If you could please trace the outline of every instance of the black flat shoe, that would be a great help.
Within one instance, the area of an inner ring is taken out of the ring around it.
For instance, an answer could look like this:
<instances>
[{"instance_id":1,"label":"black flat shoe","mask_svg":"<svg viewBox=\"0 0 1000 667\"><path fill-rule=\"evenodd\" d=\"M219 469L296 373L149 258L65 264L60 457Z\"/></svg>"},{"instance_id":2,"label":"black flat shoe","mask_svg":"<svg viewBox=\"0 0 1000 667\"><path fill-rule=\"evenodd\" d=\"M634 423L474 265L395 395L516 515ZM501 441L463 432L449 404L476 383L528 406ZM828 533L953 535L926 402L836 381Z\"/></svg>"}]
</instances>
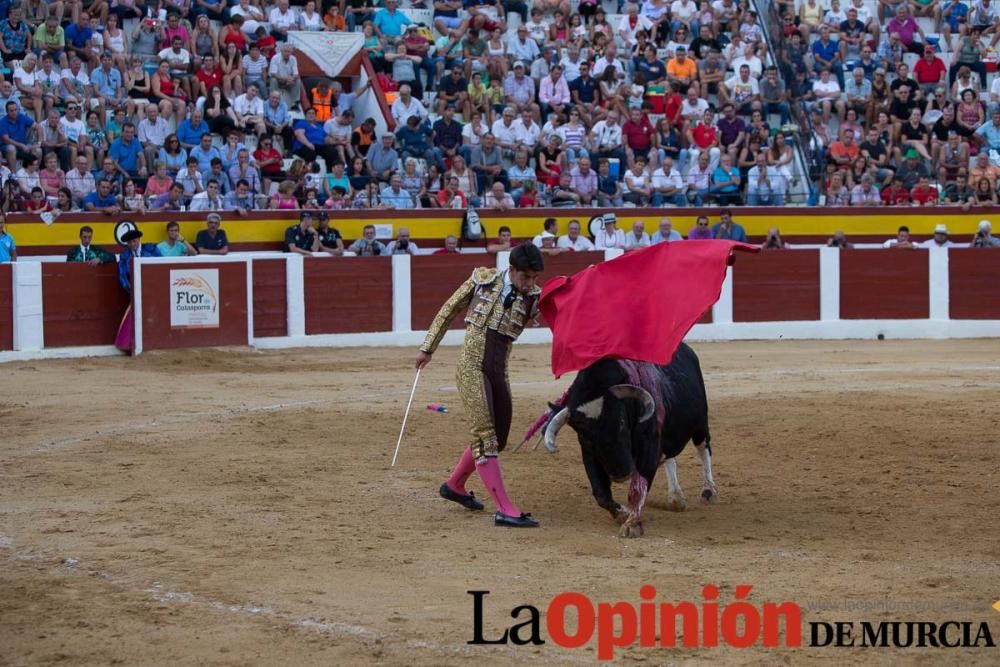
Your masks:
<instances>
[{"instance_id":1,"label":"black flat shoe","mask_svg":"<svg viewBox=\"0 0 1000 667\"><path fill-rule=\"evenodd\" d=\"M484 505L477 500L472 492L467 495L460 494L454 491L446 483L441 485L439 492L440 496L446 499L457 503L467 508L467 509L480 511L484 509Z\"/></svg>"},{"instance_id":2,"label":"black flat shoe","mask_svg":"<svg viewBox=\"0 0 1000 667\"><path fill-rule=\"evenodd\" d=\"M516 517L497 512L494 517L495 525L500 526L528 528L539 526L539 522L531 517L530 513L523 513Z\"/></svg>"}]
</instances>

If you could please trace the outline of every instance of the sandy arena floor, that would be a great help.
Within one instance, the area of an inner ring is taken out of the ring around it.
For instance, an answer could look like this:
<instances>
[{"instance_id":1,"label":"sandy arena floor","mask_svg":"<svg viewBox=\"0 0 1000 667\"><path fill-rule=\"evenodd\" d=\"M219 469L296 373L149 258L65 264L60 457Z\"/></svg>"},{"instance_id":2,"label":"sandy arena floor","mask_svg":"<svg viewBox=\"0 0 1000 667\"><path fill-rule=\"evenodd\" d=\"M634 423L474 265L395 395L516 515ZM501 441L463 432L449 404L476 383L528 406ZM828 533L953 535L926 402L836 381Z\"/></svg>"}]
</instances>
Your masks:
<instances>
[{"instance_id":1,"label":"sandy arena floor","mask_svg":"<svg viewBox=\"0 0 1000 667\"><path fill-rule=\"evenodd\" d=\"M472 589L487 589L486 627L490 637L508 625L511 608L526 602L543 609L559 591L580 590L595 600L639 602L638 587L653 584L661 601L700 600L703 583L719 584L726 605L736 584L753 584L752 602L792 599L802 605L804 620L987 620L1000 642L1000 615L989 608L1000 596L997 490L1000 486L1000 340L952 342L799 342L696 344L707 377L720 504L699 505L701 471L692 448L680 458L680 476L692 505L685 514L665 511L665 476L659 472L645 515L646 537L627 541L591 497L572 431L562 434L558 456L526 448L502 458L512 497L544 523L534 532L494 528L489 513L471 513L437 497L437 490L467 440L453 378L457 348L443 348L423 376L396 469L388 467L412 377L410 349L306 350L267 353L192 351L114 359L19 363L2 366L6 387L0 408L0 665L250 665L459 664L591 663L595 648L466 646L472 635ZM997 664L1000 650L747 649L631 649L618 652L626 663L800 664L806 657L829 664ZM517 346L511 360L515 397L514 441L570 380L551 380L547 347ZM447 415L424 410L431 401L452 407ZM485 497L475 477L469 486Z\"/></svg>"}]
</instances>

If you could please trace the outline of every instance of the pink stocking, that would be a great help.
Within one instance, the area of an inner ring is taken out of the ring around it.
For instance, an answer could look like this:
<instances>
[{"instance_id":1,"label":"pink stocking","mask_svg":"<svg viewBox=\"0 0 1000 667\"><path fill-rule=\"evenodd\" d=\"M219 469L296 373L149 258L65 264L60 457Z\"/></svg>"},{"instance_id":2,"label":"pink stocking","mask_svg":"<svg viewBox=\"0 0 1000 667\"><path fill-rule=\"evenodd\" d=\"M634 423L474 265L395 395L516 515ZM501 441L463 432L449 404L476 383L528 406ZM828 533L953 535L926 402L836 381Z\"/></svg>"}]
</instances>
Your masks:
<instances>
[{"instance_id":1,"label":"pink stocking","mask_svg":"<svg viewBox=\"0 0 1000 667\"><path fill-rule=\"evenodd\" d=\"M476 469L489 494L493 500L499 512L508 516L519 517L522 513L507 496L503 481L500 465L497 457L485 457L485 460L476 461Z\"/></svg>"},{"instance_id":2,"label":"pink stocking","mask_svg":"<svg viewBox=\"0 0 1000 667\"><path fill-rule=\"evenodd\" d=\"M471 447L467 447L464 451L452 473L446 483L451 490L462 495L467 495L468 493L465 489L465 483L475 469L475 462Z\"/></svg>"}]
</instances>

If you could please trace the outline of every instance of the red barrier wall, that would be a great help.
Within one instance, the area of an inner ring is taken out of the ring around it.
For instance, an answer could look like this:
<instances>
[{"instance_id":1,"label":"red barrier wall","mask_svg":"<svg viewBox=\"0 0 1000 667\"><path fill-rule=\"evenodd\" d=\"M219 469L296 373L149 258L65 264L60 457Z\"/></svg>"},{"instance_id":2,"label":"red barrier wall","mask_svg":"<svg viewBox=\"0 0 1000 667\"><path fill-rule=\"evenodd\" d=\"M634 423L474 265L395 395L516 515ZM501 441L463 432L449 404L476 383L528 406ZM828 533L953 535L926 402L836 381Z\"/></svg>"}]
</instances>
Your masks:
<instances>
[{"instance_id":1,"label":"red barrier wall","mask_svg":"<svg viewBox=\"0 0 1000 667\"><path fill-rule=\"evenodd\" d=\"M249 345L248 336L247 268L244 262L200 262L195 263L159 264L143 264L142 269L142 341L144 350L183 348L188 347L234 345ZM219 327L200 329L170 327L170 273L172 269L219 269Z\"/></svg>"},{"instance_id":2,"label":"red barrier wall","mask_svg":"<svg viewBox=\"0 0 1000 667\"><path fill-rule=\"evenodd\" d=\"M254 259L252 263L253 285L254 337L278 337L287 335L287 303L286 280L286 262L282 259Z\"/></svg>"},{"instance_id":3,"label":"red barrier wall","mask_svg":"<svg viewBox=\"0 0 1000 667\"><path fill-rule=\"evenodd\" d=\"M117 264L94 266L81 263L66 263L44 262L42 266L42 278L44 347L53 347L104 345L113 345L117 331L129 301L118 281Z\"/></svg>"},{"instance_id":4,"label":"red barrier wall","mask_svg":"<svg viewBox=\"0 0 1000 667\"><path fill-rule=\"evenodd\" d=\"M411 258L411 328L416 331L423 331L428 329L435 315L443 303L471 274L475 267L495 265L495 257L491 255L449 255L415 256ZM464 310L452 321L450 329L464 329Z\"/></svg>"},{"instance_id":5,"label":"red barrier wall","mask_svg":"<svg viewBox=\"0 0 1000 667\"><path fill-rule=\"evenodd\" d=\"M11 264L0 264L0 351L13 350L13 328L14 322L13 299L13 270Z\"/></svg>"},{"instance_id":6,"label":"red barrier wall","mask_svg":"<svg viewBox=\"0 0 1000 667\"><path fill-rule=\"evenodd\" d=\"M356 333L392 331L392 290L391 257L364 257L348 259L305 257L304 262L305 302L305 331L306 335L333 333Z\"/></svg>"},{"instance_id":7,"label":"red barrier wall","mask_svg":"<svg viewBox=\"0 0 1000 667\"><path fill-rule=\"evenodd\" d=\"M929 315L929 278L928 253L920 250L887 249L883 250L847 250L841 252L840 280L840 319L926 319Z\"/></svg>"},{"instance_id":8,"label":"red barrier wall","mask_svg":"<svg viewBox=\"0 0 1000 667\"><path fill-rule=\"evenodd\" d=\"M955 319L1000 319L1000 292L997 288L1000 283L1000 250L992 249L970 248L968 249L949 249L950 302L950 318Z\"/></svg>"},{"instance_id":9,"label":"red barrier wall","mask_svg":"<svg viewBox=\"0 0 1000 667\"><path fill-rule=\"evenodd\" d=\"M768 251L757 254L740 253L733 267L733 322L785 321L807 321L818 320L820 316L819 250L797 250L793 251Z\"/></svg>"}]
</instances>

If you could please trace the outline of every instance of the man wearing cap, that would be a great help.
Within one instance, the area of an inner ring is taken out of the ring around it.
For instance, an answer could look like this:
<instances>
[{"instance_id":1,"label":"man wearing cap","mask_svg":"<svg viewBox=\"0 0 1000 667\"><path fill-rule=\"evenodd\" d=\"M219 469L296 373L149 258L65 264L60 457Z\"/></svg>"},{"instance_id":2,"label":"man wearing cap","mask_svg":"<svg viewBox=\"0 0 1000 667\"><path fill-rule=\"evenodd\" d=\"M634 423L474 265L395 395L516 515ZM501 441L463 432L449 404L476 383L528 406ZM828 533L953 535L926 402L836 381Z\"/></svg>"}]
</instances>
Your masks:
<instances>
[{"instance_id":1,"label":"man wearing cap","mask_svg":"<svg viewBox=\"0 0 1000 667\"><path fill-rule=\"evenodd\" d=\"M154 244L141 244L142 232L135 227L124 233L121 239L127 247L120 253L118 263L118 275L119 283L126 293L131 296L132 290L132 267L133 259L141 257L160 257L161 253ZM133 350L134 336L134 321L131 303L126 310L119 327L115 342L116 348L129 353Z\"/></svg>"},{"instance_id":2,"label":"man wearing cap","mask_svg":"<svg viewBox=\"0 0 1000 667\"><path fill-rule=\"evenodd\" d=\"M947 67L941 59L936 56L933 45L924 45L923 50L923 57L918 60L913 68L913 74L925 95L933 93L936 86L941 85L947 85Z\"/></svg>"},{"instance_id":3,"label":"man wearing cap","mask_svg":"<svg viewBox=\"0 0 1000 667\"><path fill-rule=\"evenodd\" d=\"M454 317L465 311L465 337L458 365L457 382L474 441L463 452L449 479L439 489L440 496L471 510L483 510L483 505L464 486L473 472L477 472L497 509L494 519L495 525L513 527L536 527L538 522L520 510L507 495L498 457L507 444L512 414L512 403L507 369L511 346L529 322L538 315L537 301L541 291L534 283L545 267L542 252L532 244L520 244L510 252L509 269L477 268L444 304L435 317L416 358L416 368L420 370L427 366Z\"/></svg>"},{"instance_id":4,"label":"man wearing cap","mask_svg":"<svg viewBox=\"0 0 1000 667\"><path fill-rule=\"evenodd\" d=\"M313 226L312 211L301 211L299 223L286 229L284 236L284 252L309 256L313 253L319 251L319 240L317 231Z\"/></svg>"},{"instance_id":5,"label":"man wearing cap","mask_svg":"<svg viewBox=\"0 0 1000 667\"><path fill-rule=\"evenodd\" d=\"M908 190L912 190L920 178L930 178L930 172L924 160L920 160L920 155L917 150L911 147L907 149L904 155L905 160L896 173L896 178L901 181L904 187Z\"/></svg>"},{"instance_id":6,"label":"man wearing cap","mask_svg":"<svg viewBox=\"0 0 1000 667\"><path fill-rule=\"evenodd\" d=\"M503 84L505 101L508 105L513 105L518 111L528 108L538 118L539 108L535 101L535 81L525 73L525 64L518 60L514 65L513 72L507 74Z\"/></svg>"},{"instance_id":7,"label":"man wearing cap","mask_svg":"<svg viewBox=\"0 0 1000 667\"><path fill-rule=\"evenodd\" d=\"M209 255L226 255L229 251L229 245L227 236L225 231L220 228L221 222L221 216L217 213L209 213L206 220L206 229L201 230L197 233L195 245L200 254Z\"/></svg>"},{"instance_id":8,"label":"man wearing cap","mask_svg":"<svg viewBox=\"0 0 1000 667\"><path fill-rule=\"evenodd\" d=\"M969 247L982 248L987 248L1000 247L1000 238L993 237L991 234L991 223L984 219L979 222L977 231Z\"/></svg>"},{"instance_id":9,"label":"man wearing cap","mask_svg":"<svg viewBox=\"0 0 1000 667\"><path fill-rule=\"evenodd\" d=\"M950 239L948 230L946 225L942 223L935 226L933 237L922 243L921 246L925 248L940 248L949 247L954 245Z\"/></svg>"}]
</instances>

